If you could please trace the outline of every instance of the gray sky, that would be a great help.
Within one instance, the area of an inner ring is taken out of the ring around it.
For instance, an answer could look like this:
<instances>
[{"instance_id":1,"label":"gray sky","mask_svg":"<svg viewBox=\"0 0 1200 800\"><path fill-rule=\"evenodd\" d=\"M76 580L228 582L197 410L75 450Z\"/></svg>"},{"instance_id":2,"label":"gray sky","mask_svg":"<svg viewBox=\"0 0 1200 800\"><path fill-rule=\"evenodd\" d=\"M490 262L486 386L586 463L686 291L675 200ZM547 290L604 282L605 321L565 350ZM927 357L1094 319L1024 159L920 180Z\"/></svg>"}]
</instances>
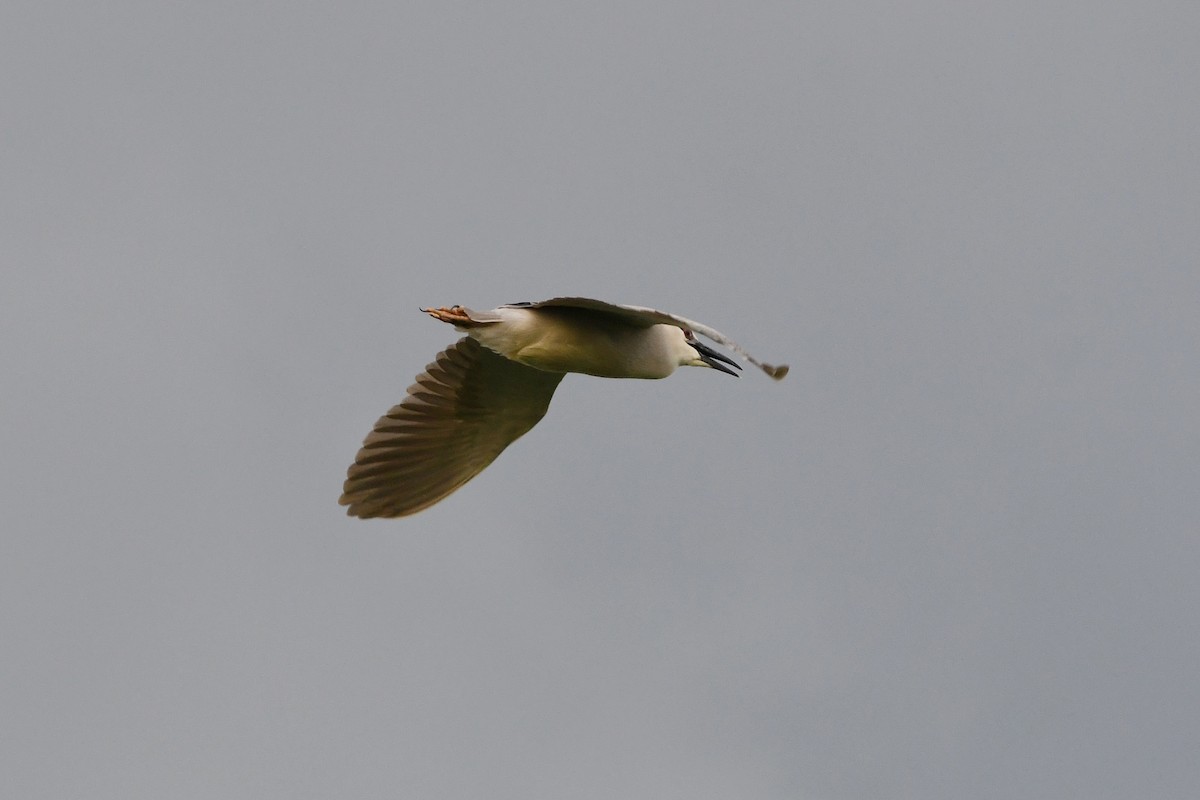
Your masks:
<instances>
[{"instance_id":1,"label":"gray sky","mask_svg":"<svg viewBox=\"0 0 1200 800\"><path fill-rule=\"evenodd\" d=\"M1200 535L1200 136L1200 6L1193 2L958 3L64 3L10 1L0 13L0 253L7 275L0 297L0 501L0 772L7 796L38 798L1194 798L1200 791ZM455 332L417 312L419 304L490 306L570 293L669 309L723 330L765 359L792 363L786 382L688 369L661 383L568 377L543 423L461 492L413 519L370 523L346 518L335 499L362 436Z\"/></svg>"}]
</instances>

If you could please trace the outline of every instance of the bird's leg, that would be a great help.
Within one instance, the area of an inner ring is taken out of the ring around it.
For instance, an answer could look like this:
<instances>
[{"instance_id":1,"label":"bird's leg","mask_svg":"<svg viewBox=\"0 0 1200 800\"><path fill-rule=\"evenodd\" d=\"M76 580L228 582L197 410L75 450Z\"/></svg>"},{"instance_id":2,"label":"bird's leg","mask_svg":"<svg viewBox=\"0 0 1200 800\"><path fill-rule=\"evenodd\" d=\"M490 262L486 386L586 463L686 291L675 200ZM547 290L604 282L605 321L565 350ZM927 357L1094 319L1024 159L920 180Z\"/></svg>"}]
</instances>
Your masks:
<instances>
[{"instance_id":1,"label":"bird's leg","mask_svg":"<svg viewBox=\"0 0 1200 800\"><path fill-rule=\"evenodd\" d=\"M467 313L465 309L460 305L456 305L449 308L442 307L438 308L422 308L420 310L428 314L435 319L458 326L470 326L476 324Z\"/></svg>"}]
</instances>

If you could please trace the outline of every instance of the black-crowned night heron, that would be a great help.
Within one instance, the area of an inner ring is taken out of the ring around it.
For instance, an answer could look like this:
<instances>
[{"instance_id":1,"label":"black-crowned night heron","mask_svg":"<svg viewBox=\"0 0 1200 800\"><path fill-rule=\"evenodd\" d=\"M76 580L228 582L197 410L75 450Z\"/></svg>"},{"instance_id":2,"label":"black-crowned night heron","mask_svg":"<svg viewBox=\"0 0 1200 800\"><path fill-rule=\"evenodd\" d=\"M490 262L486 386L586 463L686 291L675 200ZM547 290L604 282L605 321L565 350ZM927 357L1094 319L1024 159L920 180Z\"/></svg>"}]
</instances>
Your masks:
<instances>
[{"instance_id":1,"label":"black-crowned night heron","mask_svg":"<svg viewBox=\"0 0 1200 800\"><path fill-rule=\"evenodd\" d=\"M583 298L555 298L544 302L508 304L484 313L459 306L421 310L469 334L438 355L408 390L407 397L377 421L349 469L339 503L348 506L348 514L362 518L407 516L429 507L455 491L490 464L508 446L543 418L557 385L568 371L610 378L665 378L681 366L709 367L736 376L737 363L697 340L696 333L735 350L776 380L784 378L789 367L763 364L721 333L691 320L649 308L619 305Z\"/></svg>"}]
</instances>

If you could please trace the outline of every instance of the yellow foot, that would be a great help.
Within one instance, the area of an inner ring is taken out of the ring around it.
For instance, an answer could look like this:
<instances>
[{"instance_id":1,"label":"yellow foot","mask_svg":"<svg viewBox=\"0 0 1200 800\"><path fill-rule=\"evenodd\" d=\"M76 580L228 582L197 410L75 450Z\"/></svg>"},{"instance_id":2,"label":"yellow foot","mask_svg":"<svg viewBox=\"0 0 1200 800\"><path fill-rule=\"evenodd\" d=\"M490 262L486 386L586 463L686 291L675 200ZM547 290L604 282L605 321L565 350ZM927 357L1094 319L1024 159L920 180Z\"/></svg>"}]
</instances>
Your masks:
<instances>
[{"instance_id":1,"label":"yellow foot","mask_svg":"<svg viewBox=\"0 0 1200 800\"><path fill-rule=\"evenodd\" d=\"M456 305L449 308L422 308L420 310L441 321L456 325L471 325L472 321L465 311L462 306Z\"/></svg>"}]
</instances>

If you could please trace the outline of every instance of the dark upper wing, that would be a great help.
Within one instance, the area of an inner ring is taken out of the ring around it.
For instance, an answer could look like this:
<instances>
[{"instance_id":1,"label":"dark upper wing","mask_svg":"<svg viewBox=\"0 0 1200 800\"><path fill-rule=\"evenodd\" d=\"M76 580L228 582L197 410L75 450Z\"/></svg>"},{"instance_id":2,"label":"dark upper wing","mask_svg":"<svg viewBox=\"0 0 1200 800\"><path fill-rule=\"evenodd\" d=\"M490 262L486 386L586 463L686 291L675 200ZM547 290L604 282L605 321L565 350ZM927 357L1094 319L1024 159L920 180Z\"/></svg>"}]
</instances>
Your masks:
<instances>
[{"instance_id":1,"label":"dark upper wing","mask_svg":"<svg viewBox=\"0 0 1200 800\"><path fill-rule=\"evenodd\" d=\"M560 297L543 301L515 303L506 307L525 308L562 307L586 309L612 315L630 324L645 327L657 324L668 324L683 328L689 327L683 319L674 315L648 308L615 304L587 298L573 297Z\"/></svg>"},{"instance_id":2,"label":"dark upper wing","mask_svg":"<svg viewBox=\"0 0 1200 800\"><path fill-rule=\"evenodd\" d=\"M533 369L498 355L467 336L439 354L409 388L407 397L377 421L349 469L339 503L348 506L348 515L360 517L398 517L416 513L446 497L479 473L509 445L535 425L544 415L562 374Z\"/></svg>"}]
</instances>

